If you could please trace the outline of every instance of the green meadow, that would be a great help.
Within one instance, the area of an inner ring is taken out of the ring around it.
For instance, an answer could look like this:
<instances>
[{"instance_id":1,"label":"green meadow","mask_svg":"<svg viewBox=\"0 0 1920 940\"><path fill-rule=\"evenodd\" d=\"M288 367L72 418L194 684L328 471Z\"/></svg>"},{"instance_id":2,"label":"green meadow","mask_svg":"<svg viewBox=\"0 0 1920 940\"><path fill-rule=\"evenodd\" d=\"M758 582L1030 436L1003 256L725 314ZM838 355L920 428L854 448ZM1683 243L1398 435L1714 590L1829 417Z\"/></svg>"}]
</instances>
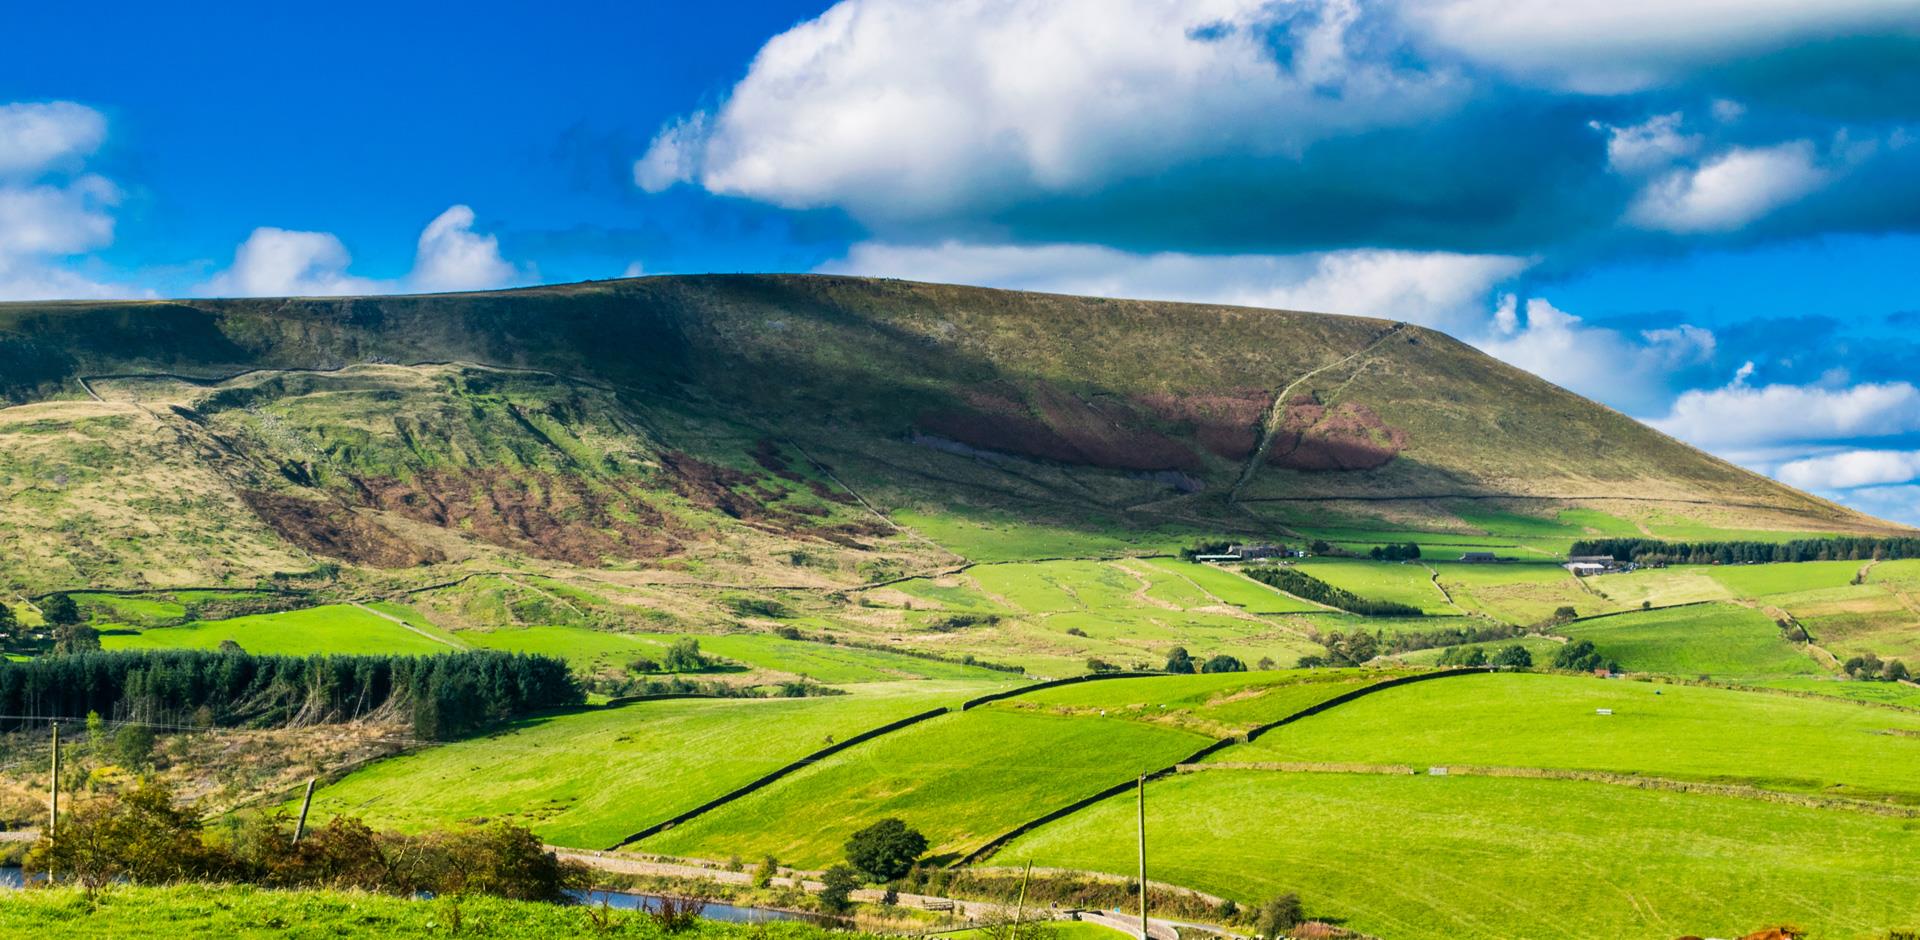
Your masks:
<instances>
[{"instance_id":1,"label":"green meadow","mask_svg":"<svg viewBox=\"0 0 1920 940\"><path fill-rule=\"evenodd\" d=\"M1735 937L1771 924L1794 923L1827 940L1885 938L1889 927L1920 927L1920 868L1892 862L1920 854L1920 829L1909 819L1703 794L1644 790L1602 783L1534 779L1367 775L1215 770L1176 775L1150 784L1146 791L1148 877L1256 904L1283 892L1298 892L1310 915L1337 918L1347 927L1381 937L1539 938L1605 937L1611 940L1662 940L1683 935ZM1135 801L1128 794L1030 832L994 857L995 864L1034 864L1131 875L1136 869Z\"/></svg>"},{"instance_id":2,"label":"green meadow","mask_svg":"<svg viewBox=\"0 0 1920 940\"><path fill-rule=\"evenodd\" d=\"M1485 674L1416 683L1375 693L1213 755L1214 762L1358 762L1426 767L1455 765L1569 769L1653 776L1920 805L1920 714L1761 692L1558 675Z\"/></svg>"},{"instance_id":3,"label":"green meadow","mask_svg":"<svg viewBox=\"0 0 1920 940\"><path fill-rule=\"evenodd\" d=\"M529 827L550 843L603 850L646 826L697 805L830 743L930 708L955 704L983 690L972 684L917 682L863 687L862 694L798 699L692 699L653 701L521 720L494 734L431 747L369 765L316 792L314 810L320 819L342 814L362 817L377 827L417 830L477 818L510 820Z\"/></svg>"},{"instance_id":4,"label":"green meadow","mask_svg":"<svg viewBox=\"0 0 1920 940\"><path fill-rule=\"evenodd\" d=\"M233 640L249 653L286 655L337 654L437 654L465 647L453 634L431 627L421 627L423 634L356 606L336 604L283 612L243 616L223 620L191 622L177 626L139 628L131 625L103 624L99 626L103 649L215 649L225 640Z\"/></svg>"},{"instance_id":5,"label":"green meadow","mask_svg":"<svg viewBox=\"0 0 1920 940\"><path fill-rule=\"evenodd\" d=\"M1618 660L1628 671L1735 678L1821 673L1819 665L1786 640L1774 620L1758 610L1727 604L1704 604L1660 610L1635 611L1565 624L1557 630L1570 638L1591 640L1603 656Z\"/></svg>"}]
</instances>

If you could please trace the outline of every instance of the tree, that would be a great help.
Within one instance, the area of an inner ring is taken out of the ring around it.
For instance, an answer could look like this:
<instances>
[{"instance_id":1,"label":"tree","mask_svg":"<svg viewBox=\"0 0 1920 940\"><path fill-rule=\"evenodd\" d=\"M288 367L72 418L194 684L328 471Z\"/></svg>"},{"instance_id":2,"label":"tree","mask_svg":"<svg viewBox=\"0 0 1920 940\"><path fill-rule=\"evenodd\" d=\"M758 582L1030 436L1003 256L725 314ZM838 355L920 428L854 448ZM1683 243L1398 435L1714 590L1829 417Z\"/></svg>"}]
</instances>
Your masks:
<instances>
[{"instance_id":1,"label":"tree","mask_svg":"<svg viewBox=\"0 0 1920 940\"><path fill-rule=\"evenodd\" d=\"M1606 664L1591 641L1582 639L1570 642L1558 648L1554 653L1551 662L1552 668L1577 671L1594 671Z\"/></svg>"},{"instance_id":2,"label":"tree","mask_svg":"<svg viewBox=\"0 0 1920 940\"><path fill-rule=\"evenodd\" d=\"M1314 555L1325 555L1331 551L1332 547L1326 540L1314 540L1309 547L1309 551Z\"/></svg>"},{"instance_id":3,"label":"tree","mask_svg":"<svg viewBox=\"0 0 1920 940\"><path fill-rule=\"evenodd\" d=\"M926 837L897 818L887 818L855 833L845 842L845 857L852 867L874 881L890 881L908 874L929 845Z\"/></svg>"},{"instance_id":4,"label":"tree","mask_svg":"<svg viewBox=\"0 0 1920 940\"><path fill-rule=\"evenodd\" d=\"M753 882L754 886L758 888L766 888L770 886L779 869L779 863L776 857L770 854L766 856L756 869Z\"/></svg>"},{"instance_id":5,"label":"tree","mask_svg":"<svg viewBox=\"0 0 1920 940\"><path fill-rule=\"evenodd\" d=\"M705 670L711 667L713 661L701 651L698 641L691 637L683 637L674 641L663 658L663 666L667 672L696 672Z\"/></svg>"},{"instance_id":6,"label":"tree","mask_svg":"<svg viewBox=\"0 0 1920 940\"><path fill-rule=\"evenodd\" d=\"M117 761L122 767L137 771L145 767L151 760L155 739L155 735L151 728L142 723L129 723L122 726L113 736L113 747Z\"/></svg>"},{"instance_id":7,"label":"tree","mask_svg":"<svg viewBox=\"0 0 1920 940\"><path fill-rule=\"evenodd\" d=\"M6 605L0 602L0 634L11 633L17 626L18 621L13 611Z\"/></svg>"},{"instance_id":8,"label":"tree","mask_svg":"<svg viewBox=\"0 0 1920 940\"><path fill-rule=\"evenodd\" d=\"M1552 615L1551 622L1556 623L1564 623L1575 619L1579 616L1575 607L1563 605L1557 608Z\"/></svg>"},{"instance_id":9,"label":"tree","mask_svg":"<svg viewBox=\"0 0 1920 940\"><path fill-rule=\"evenodd\" d=\"M1528 650L1523 646L1516 644L1501 648L1490 660L1490 664L1497 667L1523 668L1530 668L1533 664L1532 656Z\"/></svg>"},{"instance_id":10,"label":"tree","mask_svg":"<svg viewBox=\"0 0 1920 940\"><path fill-rule=\"evenodd\" d=\"M58 655L71 655L99 651L101 647L98 631L90 625L82 623L69 623L54 627L54 643L53 652Z\"/></svg>"},{"instance_id":11,"label":"tree","mask_svg":"<svg viewBox=\"0 0 1920 940\"><path fill-rule=\"evenodd\" d=\"M49 597L41 605L43 619L50 626L58 627L79 624L83 618L77 605L69 595L57 594Z\"/></svg>"},{"instance_id":12,"label":"tree","mask_svg":"<svg viewBox=\"0 0 1920 940\"><path fill-rule=\"evenodd\" d=\"M824 887L818 895L823 909L830 913L841 914L851 909L852 904L850 895L860 884L860 876L849 865L837 864L824 871L821 878Z\"/></svg>"},{"instance_id":13,"label":"tree","mask_svg":"<svg viewBox=\"0 0 1920 940\"><path fill-rule=\"evenodd\" d=\"M1910 679L1910 673L1908 667L1901 660L1891 660L1884 665L1882 672L1882 677L1888 681L1906 681Z\"/></svg>"},{"instance_id":14,"label":"tree","mask_svg":"<svg viewBox=\"0 0 1920 940\"><path fill-rule=\"evenodd\" d=\"M1086 662L1086 667L1089 672L1098 674L1116 672L1120 671L1120 667L1114 664L1098 658L1089 658Z\"/></svg>"},{"instance_id":15,"label":"tree","mask_svg":"<svg viewBox=\"0 0 1920 940\"><path fill-rule=\"evenodd\" d=\"M1201 673L1222 673L1245 672L1247 668L1244 662L1230 655L1224 654L1217 654L1206 661L1201 668Z\"/></svg>"},{"instance_id":16,"label":"tree","mask_svg":"<svg viewBox=\"0 0 1920 940\"><path fill-rule=\"evenodd\" d=\"M1256 919L1257 932L1263 937L1275 938L1297 926L1304 920L1303 907L1297 894L1289 892L1272 898L1261 907Z\"/></svg>"},{"instance_id":17,"label":"tree","mask_svg":"<svg viewBox=\"0 0 1920 940\"><path fill-rule=\"evenodd\" d=\"M1460 659L1460 665L1470 667L1481 667L1487 665L1487 657L1484 648L1476 646L1469 649Z\"/></svg>"},{"instance_id":18,"label":"tree","mask_svg":"<svg viewBox=\"0 0 1920 940\"><path fill-rule=\"evenodd\" d=\"M1193 674L1196 670L1194 662L1185 647L1175 647L1169 653L1165 668L1166 672L1176 674Z\"/></svg>"},{"instance_id":19,"label":"tree","mask_svg":"<svg viewBox=\"0 0 1920 940\"><path fill-rule=\"evenodd\" d=\"M1263 656L1256 664L1256 668L1261 671L1270 671L1277 668L1276 662L1270 657Z\"/></svg>"},{"instance_id":20,"label":"tree","mask_svg":"<svg viewBox=\"0 0 1920 940\"><path fill-rule=\"evenodd\" d=\"M58 828L43 834L28 852L25 863L27 869L54 870L90 892L113 881L123 879L138 883L161 884L223 875L228 865L225 854L211 850L201 841L199 813L192 807L176 807L171 790L151 781L122 796L99 796L83 801L62 814Z\"/></svg>"}]
</instances>

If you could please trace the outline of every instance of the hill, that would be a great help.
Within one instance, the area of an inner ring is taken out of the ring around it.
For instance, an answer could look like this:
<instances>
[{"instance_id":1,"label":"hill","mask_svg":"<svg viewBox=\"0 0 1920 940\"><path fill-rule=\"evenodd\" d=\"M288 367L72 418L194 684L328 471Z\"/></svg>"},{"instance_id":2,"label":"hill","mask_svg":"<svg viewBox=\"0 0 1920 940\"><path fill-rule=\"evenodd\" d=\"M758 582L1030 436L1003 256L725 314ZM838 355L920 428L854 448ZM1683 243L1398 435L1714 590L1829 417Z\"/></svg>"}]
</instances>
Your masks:
<instances>
[{"instance_id":1,"label":"hill","mask_svg":"<svg viewBox=\"0 0 1920 940\"><path fill-rule=\"evenodd\" d=\"M1172 545L1200 534L1364 542L1413 534L1468 543L1500 534L1542 550L1585 535L1657 532L1880 532L1891 527L1734 467L1422 327L1364 318L1215 306L1093 299L853 278L767 275L648 278L476 294L326 299L0 304L0 529L12 544L0 576L25 594L64 589L250 585L320 571L386 584L399 572L531 564L650 573L622 578L633 590L675 579L844 587L1011 550L994 526L1018 518L1024 531L1009 557L1086 554L1085 546Z\"/></svg>"}]
</instances>

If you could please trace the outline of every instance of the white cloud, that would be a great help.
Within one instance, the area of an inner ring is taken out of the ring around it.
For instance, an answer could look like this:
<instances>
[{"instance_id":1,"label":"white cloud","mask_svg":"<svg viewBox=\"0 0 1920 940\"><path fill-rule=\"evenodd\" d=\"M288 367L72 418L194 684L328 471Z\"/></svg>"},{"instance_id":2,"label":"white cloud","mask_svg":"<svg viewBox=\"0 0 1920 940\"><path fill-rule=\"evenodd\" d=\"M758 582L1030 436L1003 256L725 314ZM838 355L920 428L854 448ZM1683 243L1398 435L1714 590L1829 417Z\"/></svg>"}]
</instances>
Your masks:
<instances>
[{"instance_id":1,"label":"white cloud","mask_svg":"<svg viewBox=\"0 0 1920 940\"><path fill-rule=\"evenodd\" d=\"M106 121L99 112L76 103L55 101L43 103L13 103L0 106L0 176L34 177L50 170L71 169L98 149L106 138Z\"/></svg>"},{"instance_id":2,"label":"white cloud","mask_svg":"<svg viewBox=\"0 0 1920 940\"><path fill-rule=\"evenodd\" d=\"M420 236L414 269L408 279L408 289L433 292L489 289L510 284L524 276L500 256L497 237L473 232L474 211L466 205L454 205L430 222Z\"/></svg>"},{"instance_id":3,"label":"white cloud","mask_svg":"<svg viewBox=\"0 0 1920 940\"><path fill-rule=\"evenodd\" d=\"M1920 432L1920 390L1909 382L1867 383L1844 387L1775 385L1753 386L1738 381L1723 388L1685 391L1675 401L1666 417L1650 422L1656 428L1700 446L1739 448L1799 441L1829 441Z\"/></svg>"},{"instance_id":4,"label":"white cloud","mask_svg":"<svg viewBox=\"0 0 1920 940\"><path fill-rule=\"evenodd\" d=\"M1087 193L1117 179L1144 177L1204 156L1297 155L1307 144L1356 129L1428 121L1457 102L1464 90L1445 69L1410 69L1386 57L1354 54L1362 8L1356 0L1328 0L1281 9L1265 0L949 0L843 0L823 14L768 41L721 107L667 124L635 167L636 182L652 192L678 181L694 181L716 193L749 197L792 208L838 205L869 221L925 218L963 206L1011 205L1030 195ZM1287 31L1285 65L1268 44L1282 27Z\"/></svg>"},{"instance_id":5,"label":"white cloud","mask_svg":"<svg viewBox=\"0 0 1920 940\"><path fill-rule=\"evenodd\" d=\"M1688 70L1818 40L1851 35L1913 35L1920 32L1920 6L1884 0L1827 0L1818 4L1796 0L1609 0L1603 3L1568 3L1563 0L1400 0L1402 18L1427 44L1512 73L1580 93L1612 94L1647 89Z\"/></svg>"},{"instance_id":6,"label":"white cloud","mask_svg":"<svg viewBox=\"0 0 1920 940\"><path fill-rule=\"evenodd\" d=\"M97 149L107 133L104 118L92 109L66 102L0 105L0 300L124 297L143 293L79 273L71 268L71 257L112 245L116 231L113 211L120 201L120 191L110 180L84 170L85 159Z\"/></svg>"},{"instance_id":7,"label":"white cloud","mask_svg":"<svg viewBox=\"0 0 1920 940\"><path fill-rule=\"evenodd\" d=\"M1920 478L1920 451L1855 450L1836 454L1790 461L1780 466L1774 474L1781 481L1800 488L1827 490L1906 483Z\"/></svg>"},{"instance_id":8,"label":"white cloud","mask_svg":"<svg viewBox=\"0 0 1920 940\"><path fill-rule=\"evenodd\" d=\"M344 244L331 233L286 230L272 227L259 227L237 248L233 265L210 280L201 290L217 296L325 296L379 293L382 287L380 282L347 274L351 258Z\"/></svg>"},{"instance_id":9,"label":"white cloud","mask_svg":"<svg viewBox=\"0 0 1920 940\"><path fill-rule=\"evenodd\" d=\"M1681 369L1710 360L1717 342L1712 331L1688 324L1630 335L1608 328L1593 326L1539 298L1527 299L1523 324L1516 297L1503 297L1494 317L1492 334L1478 339L1476 345L1492 355L1588 397L1606 401L1630 412L1641 413L1666 403L1669 375Z\"/></svg>"},{"instance_id":10,"label":"white cloud","mask_svg":"<svg viewBox=\"0 0 1920 940\"><path fill-rule=\"evenodd\" d=\"M845 258L820 267L823 272L880 276L1084 295L1205 302L1341 313L1402 319L1454 330L1481 322L1493 286L1525 270L1530 261L1510 256L1356 250L1290 255L1209 256L1166 252L1143 255L1095 245L989 245L954 242L921 246L867 242L854 245Z\"/></svg>"},{"instance_id":11,"label":"white cloud","mask_svg":"<svg viewBox=\"0 0 1920 940\"><path fill-rule=\"evenodd\" d=\"M413 271L401 280L371 279L350 274L351 256L343 242L332 233L288 230L271 227L256 228L236 251L233 264L199 287L199 291L216 296L331 296L407 292L431 292L484 289L504 286L531 277L500 257L496 237L473 232L474 212L465 205L454 205L432 220L420 235Z\"/></svg>"},{"instance_id":12,"label":"white cloud","mask_svg":"<svg viewBox=\"0 0 1920 940\"><path fill-rule=\"evenodd\" d=\"M1820 188L1830 179L1827 171L1815 165L1812 145L1806 141L1796 141L1765 148L1733 148L1694 168L1680 168L1648 184L1629 210L1628 219L1641 227L1679 233L1716 232L1734 230Z\"/></svg>"},{"instance_id":13,"label":"white cloud","mask_svg":"<svg viewBox=\"0 0 1920 940\"><path fill-rule=\"evenodd\" d=\"M1610 167L1618 173L1641 174L1668 167L1678 159L1695 153L1702 144L1701 136L1681 133L1683 115L1677 112L1652 117L1640 124L1622 127L1593 122L1592 127L1608 131L1607 151Z\"/></svg>"}]
</instances>

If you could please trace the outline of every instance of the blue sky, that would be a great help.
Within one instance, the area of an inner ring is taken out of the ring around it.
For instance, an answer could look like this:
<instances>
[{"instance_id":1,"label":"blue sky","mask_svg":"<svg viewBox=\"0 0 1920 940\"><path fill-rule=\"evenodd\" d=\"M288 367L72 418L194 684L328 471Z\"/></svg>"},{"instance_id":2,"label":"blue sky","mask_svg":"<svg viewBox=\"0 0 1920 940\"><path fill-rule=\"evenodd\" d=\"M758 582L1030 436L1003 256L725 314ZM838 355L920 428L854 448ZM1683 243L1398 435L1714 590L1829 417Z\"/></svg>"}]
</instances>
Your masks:
<instances>
[{"instance_id":1,"label":"blue sky","mask_svg":"<svg viewBox=\"0 0 1920 940\"><path fill-rule=\"evenodd\" d=\"M1631 0L1573 6L1541 0L950 0L823 3L462 5L330 4L322 14L255 4L200 4L191 16L151 4L9 10L10 53L0 64L0 298L310 294L467 289L675 271L825 270L1089 293L1244 303L1397 317L1435 326L1737 462L1889 518L1920 519L1920 0Z\"/></svg>"}]
</instances>

